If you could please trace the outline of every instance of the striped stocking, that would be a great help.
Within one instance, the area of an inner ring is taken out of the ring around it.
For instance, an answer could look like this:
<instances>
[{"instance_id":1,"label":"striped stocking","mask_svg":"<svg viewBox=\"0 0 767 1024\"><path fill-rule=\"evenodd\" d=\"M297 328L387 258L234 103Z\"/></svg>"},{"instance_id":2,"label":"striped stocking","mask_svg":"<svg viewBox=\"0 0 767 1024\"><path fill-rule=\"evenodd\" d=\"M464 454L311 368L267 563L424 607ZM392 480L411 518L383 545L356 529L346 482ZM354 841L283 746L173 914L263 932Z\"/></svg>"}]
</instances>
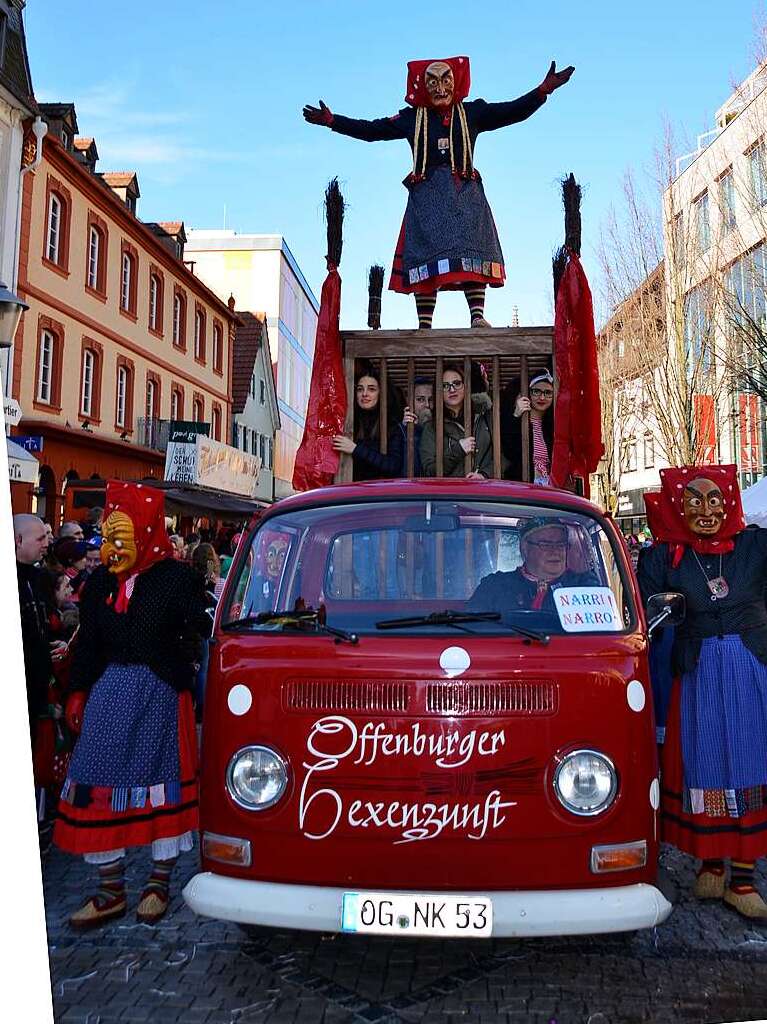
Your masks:
<instances>
[{"instance_id":1,"label":"striped stocking","mask_svg":"<svg viewBox=\"0 0 767 1024\"><path fill-rule=\"evenodd\" d=\"M484 320L484 307L485 301L486 285L482 283L471 283L464 285L463 289L469 307L472 326L478 321Z\"/></svg>"},{"instance_id":2,"label":"striped stocking","mask_svg":"<svg viewBox=\"0 0 767 1024\"><path fill-rule=\"evenodd\" d=\"M124 871L125 861L122 857L108 863L98 865L99 881L99 887L95 899L100 903L112 902L125 896L125 884Z\"/></svg>"},{"instance_id":3,"label":"striped stocking","mask_svg":"<svg viewBox=\"0 0 767 1024\"><path fill-rule=\"evenodd\" d=\"M153 861L153 869L144 891L145 893L151 890L157 891L162 895L167 897L169 890L171 874L178 858L171 858L173 859L161 861L157 860Z\"/></svg>"},{"instance_id":4,"label":"striped stocking","mask_svg":"<svg viewBox=\"0 0 767 1024\"><path fill-rule=\"evenodd\" d=\"M436 303L437 291L429 293L415 293L415 299L419 323L419 329L430 329L432 326L432 321Z\"/></svg>"},{"instance_id":5,"label":"striped stocking","mask_svg":"<svg viewBox=\"0 0 767 1024\"><path fill-rule=\"evenodd\" d=\"M743 894L755 891L754 884L754 862L740 862L733 860L731 863L731 868L730 889L738 893Z\"/></svg>"}]
</instances>

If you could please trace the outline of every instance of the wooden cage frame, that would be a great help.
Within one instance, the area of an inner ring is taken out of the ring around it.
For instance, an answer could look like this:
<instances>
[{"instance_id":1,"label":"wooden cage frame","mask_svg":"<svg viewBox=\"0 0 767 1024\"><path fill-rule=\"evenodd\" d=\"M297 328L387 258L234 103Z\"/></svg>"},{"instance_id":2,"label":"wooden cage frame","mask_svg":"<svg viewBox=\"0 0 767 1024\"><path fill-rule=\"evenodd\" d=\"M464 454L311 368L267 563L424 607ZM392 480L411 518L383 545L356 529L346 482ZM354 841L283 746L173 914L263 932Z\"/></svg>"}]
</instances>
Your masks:
<instances>
[{"instance_id":1,"label":"wooden cage frame","mask_svg":"<svg viewBox=\"0 0 767 1024\"><path fill-rule=\"evenodd\" d=\"M346 436L353 436L355 395L355 361L364 359L378 365L380 374L380 424L381 452L386 453L388 433L387 385L391 382L403 389L408 407L413 408L415 378L428 375L436 381L441 379L444 362L456 362L463 366L465 380L471 380L471 363L483 363L487 371L492 404L493 478L501 478L500 396L502 388L515 378L519 378L524 391L533 372L551 366L556 380L553 356L553 328L549 326L463 329L341 331L348 402L345 430ZM439 389L435 386L434 416L436 439L437 477L443 476L444 468L443 405ZM529 413L522 416L522 477L528 483L531 478L529 447ZM412 478L415 462L414 424L409 424L407 430L407 476ZM335 482L348 483L352 481L353 465L351 456L343 456ZM471 415L471 388L465 390L464 419L469 423ZM466 473L471 470L472 454L466 454Z\"/></svg>"}]
</instances>

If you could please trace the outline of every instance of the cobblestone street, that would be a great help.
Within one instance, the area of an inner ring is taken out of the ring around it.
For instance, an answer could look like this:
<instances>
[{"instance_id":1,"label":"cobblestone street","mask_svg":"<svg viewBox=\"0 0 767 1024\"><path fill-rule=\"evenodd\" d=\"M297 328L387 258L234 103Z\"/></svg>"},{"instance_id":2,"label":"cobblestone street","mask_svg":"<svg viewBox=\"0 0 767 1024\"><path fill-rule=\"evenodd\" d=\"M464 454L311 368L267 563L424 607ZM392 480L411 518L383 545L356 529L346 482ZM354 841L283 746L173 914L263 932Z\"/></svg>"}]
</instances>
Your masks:
<instances>
[{"instance_id":1,"label":"cobblestone street","mask_svg":"<svg viewBox=\"0 0 767 1024\"><path fill-rule=\"evenodd\" d=\"M654 931L623 935L561 939L477 941L408 941L254 929L247 936L238 926L193 916L179 895L180 885L195 871L195 854L187 855L176 874L171 911L157 927L140 925L130 916L82 937L71 932L65 921L81 900L91 876L79 861L53 850L45 862L45 881L55 1020L67 1024L106 1024L135 1021L229 1024L255 1022L423 1024L465 1020L486 1023L528 1021L538 1024L628 1024L635 1022L706 1022L757 1019L767 1015L767 929L753 928L721 906L703 906L688 897L692 863L672 850L664 853L664 865L681 896L669 921ZM128 870L129 901L134 907L147 870L140 856L132 856Z\"/></svg>"}]
</instances>

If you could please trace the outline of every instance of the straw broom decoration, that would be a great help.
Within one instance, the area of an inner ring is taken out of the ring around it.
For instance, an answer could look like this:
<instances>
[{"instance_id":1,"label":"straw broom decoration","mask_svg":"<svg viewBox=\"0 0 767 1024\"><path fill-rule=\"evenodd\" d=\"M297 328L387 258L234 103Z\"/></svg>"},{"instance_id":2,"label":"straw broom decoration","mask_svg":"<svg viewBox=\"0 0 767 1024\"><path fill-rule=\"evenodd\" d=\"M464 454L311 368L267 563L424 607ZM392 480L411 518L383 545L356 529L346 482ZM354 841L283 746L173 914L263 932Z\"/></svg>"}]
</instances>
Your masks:
<instances>
[{"instance_id":1,"label":"straw broom decoration","mask_svg":"<svg viewBox=\"0 0 767 1024\"><path fill-rule=\"evenodd\" d=\"M339 186L337 176L329 182L325 194L325 214L327 229L327 253L328 269L337 269L340 264L343 244L343 224L345 205Z\"/></svg>"},{"instance_id":2,"label":"straw broom decoration","mask_svg":"<svg viewBox=\"0 0 767 1024\"><path fill-rule=\"evenodd\" d=\"M373 330L380 330L381 322L381 313L382 291L385 271L383 266L379 265L372 265L369 270L368 288L369 296L368 316L367 323L368 327Z\"/></svg>"},{"instance_id":3,"label":"straw broom decoration","mask_svg":"<svg viewBox=\"0 0 767 1024\"><path fill-rule=\"evenodd\" d=\"M554 294L556 299L559 285L567 263L568 255L568 250L576 255L580 256L581 248L581 216L580 207L582 195L582 190L571 172L567 177L562 180L562 196L565 213L565 243L556 253L553 260Z\"/></svg>"}]
</instances>

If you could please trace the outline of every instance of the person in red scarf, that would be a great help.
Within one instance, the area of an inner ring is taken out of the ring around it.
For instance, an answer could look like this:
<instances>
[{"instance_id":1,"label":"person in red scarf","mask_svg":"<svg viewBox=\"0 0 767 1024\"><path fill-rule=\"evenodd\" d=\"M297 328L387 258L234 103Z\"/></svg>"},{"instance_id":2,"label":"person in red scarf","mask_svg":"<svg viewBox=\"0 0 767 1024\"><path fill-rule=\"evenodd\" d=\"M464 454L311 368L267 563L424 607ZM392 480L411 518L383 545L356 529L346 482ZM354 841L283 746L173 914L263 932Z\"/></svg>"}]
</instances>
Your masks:
<instances>
[{"instance_id":1,"label":"person in red scarf","mask_svg":"<svg viewBox=\"0 0 767 1024\"><path fill-rule=\"evenodd\" d=\"M168 909L170 873L180 852L191 849L198 822L196 735L191 693L195 681L182 636L193 631L209 637L211 627L202 578L175 558L165 529L163 493L146 486L112 481L107 484L101 567L95 570L83 589L80 602L80 628L70 674L71 695L66 704L67 725L80 736L73 751L60 800L53 840L59 847L99 867L100 887L70 918L71 926L85 930L126 913L124 861L126 847L152 845L153 871L138 903L137 918L144 923L155 923Z\"/></svg>"},{"instance_id":2,"label":"person in red scarf","mask_svg":"<svg viewBox=\"0 0 767 1024\"><path fill-rule=\"evenodd\" d=\"M672 652L673 683L663 756L663 839L701 861L693 892L700 899L719 899L748 919L767 919L767 905L754 886L754 861L767 852L767 614L764 591L767 574L767 530L745 526L735 465L661 469L661 491L645 495L648 521L657 545L639 560L638 578L645 602L655 593L674 591L686 596L686 619L676 629ZM730 859L729 884L724 868Z\"/></svg>"},{"instance_id":3,"label":"person in red scarf","mask_svg":"<svg viewBox=\"0 0 767 1024\"><path fill-rule=\"evenodd\" d=\"M409 61L405 107L392 117L369 120L354 119L334 113L320 100L320 107L304 106L303 115L308 122L363 141L407 139L413 152L413 168L404 183L410 194L397 245L389 288L397 292L414 294L421 329L431 327L438 289L462 289L466 296L473 328L490 326L484 318L485 288L504 285L505 267L497 231L478 171L474 168L474 147L479 133L494 130L528 119L546 100L549 95L572 77L573 66L557 73L554 61L540 85L512 102L488 103L481 99L465 102L470 86L470 64L466 55L440 60Z\"/></svg>"}]
</instances>

